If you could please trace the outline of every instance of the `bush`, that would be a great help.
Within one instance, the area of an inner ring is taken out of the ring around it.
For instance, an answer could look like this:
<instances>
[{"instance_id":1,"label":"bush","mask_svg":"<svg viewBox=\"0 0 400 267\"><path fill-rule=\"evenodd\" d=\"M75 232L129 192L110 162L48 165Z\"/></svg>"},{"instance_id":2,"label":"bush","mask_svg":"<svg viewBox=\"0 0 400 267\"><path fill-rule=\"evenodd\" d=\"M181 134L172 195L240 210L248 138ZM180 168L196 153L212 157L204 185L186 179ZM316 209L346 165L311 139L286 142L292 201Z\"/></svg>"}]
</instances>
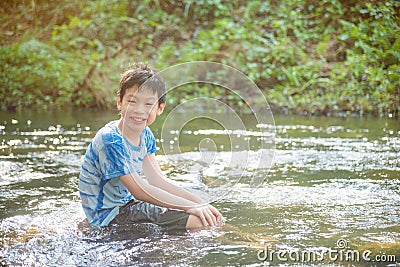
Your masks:
<instances>
[{"instance_id":1,"label":"bush","mask_svg":"<svg viewBox=\"0 0 400 267\"><path fill-rule=\"evenodd\" d=\"M48 105L62 106L68 104L91 107L114 107L114 90L118 83L118 75L130 62L145 61L161 69L183 62L203 60L225 63L242 71L262 89L271 105L283 110L309 114L329 114L340 112L385 114L390 113L398 114L400 107L400 74L399 3L395 1L293 0L284 1L202 0L155 1L151 0L132 2L114 0L110 2L105 0L84 2L74 0L67 3L60 1L47 2L35 0L27 4L11 2L9 6L2 4L0 10L7 11L3 17L3 34L14 38L3 38L0 60L2 64L2 86L3 108ZM242 100L227 95L227 91L210 86L191 86L171 98L171 102L178 104L190 95L209 96L215 95L232 105L242 106ZM25 80L18 75L23 72L32 74ZM21 99L21 94L25 94L27 98ZM33 8L30 3L37 3Z\"/></svg>"},{"instance_id":2,"label":"bush","mask_svg":"<svg viewBox=\"0 0 400 267\"><path fill-rule=\"evenodd\" d=\"M74 63L71 61L66 53L61 52L47 44L35 40L31 40L25 43L0 47L0 74L2 102L3 108L33 108L53 106L65 106L69 103L74 86L80 75Z\"/></svg>"}]
</instances>

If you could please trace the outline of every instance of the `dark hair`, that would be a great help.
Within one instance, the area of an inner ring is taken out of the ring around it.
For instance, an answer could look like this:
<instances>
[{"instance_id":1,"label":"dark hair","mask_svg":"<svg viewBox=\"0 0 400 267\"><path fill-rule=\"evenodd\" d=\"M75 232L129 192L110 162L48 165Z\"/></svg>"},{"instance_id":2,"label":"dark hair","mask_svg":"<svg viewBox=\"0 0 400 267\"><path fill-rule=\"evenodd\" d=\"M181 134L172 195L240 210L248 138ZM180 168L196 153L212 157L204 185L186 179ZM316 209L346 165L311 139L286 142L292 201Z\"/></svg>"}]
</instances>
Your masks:
<instances>
[{"instance_id":1,"label":"dark hair","mask_svg":"<svg viewBox=\"0 0 400 267\"><path fill-rule=\"evenodd\" d=\"M150 67L146 64L141 63L137 63L129 69L122 74L120 79L119 86L117 94L121 101L123 98L127 89L137 86L139 90L148 89L152 89L153 93L157 93L159 98L158 103L159 105L166 102L166 86L162 78L156 71L156 70Z\"/></svg>"}]
</instances>

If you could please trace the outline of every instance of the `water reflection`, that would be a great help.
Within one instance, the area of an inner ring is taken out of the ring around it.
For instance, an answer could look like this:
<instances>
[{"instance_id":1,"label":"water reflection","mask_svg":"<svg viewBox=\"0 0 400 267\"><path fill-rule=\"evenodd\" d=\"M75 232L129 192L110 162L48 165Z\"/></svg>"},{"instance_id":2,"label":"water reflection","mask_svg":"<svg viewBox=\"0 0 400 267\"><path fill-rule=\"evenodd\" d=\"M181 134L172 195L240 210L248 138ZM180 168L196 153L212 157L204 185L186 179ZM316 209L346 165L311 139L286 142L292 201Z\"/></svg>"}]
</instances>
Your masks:
<instances>
[{"instance_id":1,"label":"water reflection","mask_svg":"<svg viewBox=\"0 0 400 267\"><path fill-rule=\"evenodd\" d=\"M130 265L261 265L256 253L265 243L277 250L317 249L334 247L339 237L348 240L351 248L373 249L400 256L400 171L400 126L396 120L370 118L358 119L276 117L275 160L271 169L256 161L262 152L258 148L262 142L270 142L250 132L237 133L239 138L248 138L252 148L247 154L250 164L242 171L229 164L232 157L229 144L225 144L226 132L203 123L200 128L169 133L180 141L181 152L170 155L157 155L163 170L169 179L197 193L217 198L216 205L227 218L227 226L221 229L188 233L167 233L153 225L136 225L129 227L112 227L100 231L92 230L85 224L77 193L77 179L81 158L88 143L95 133L106 121L115 118L115 114L73 113L67 114L32 114L27 117L23 114L0 114L0 265L31 265L35 266L62 265L107 265L111 266ZM256 191L248 185L254 177L265 180ZM156 124L153 131L160 140L160 125ZM212 146L204 143L207 138L212 139ZM267 125L254 125L253 130Z\"/></svg>"}]
</instances>

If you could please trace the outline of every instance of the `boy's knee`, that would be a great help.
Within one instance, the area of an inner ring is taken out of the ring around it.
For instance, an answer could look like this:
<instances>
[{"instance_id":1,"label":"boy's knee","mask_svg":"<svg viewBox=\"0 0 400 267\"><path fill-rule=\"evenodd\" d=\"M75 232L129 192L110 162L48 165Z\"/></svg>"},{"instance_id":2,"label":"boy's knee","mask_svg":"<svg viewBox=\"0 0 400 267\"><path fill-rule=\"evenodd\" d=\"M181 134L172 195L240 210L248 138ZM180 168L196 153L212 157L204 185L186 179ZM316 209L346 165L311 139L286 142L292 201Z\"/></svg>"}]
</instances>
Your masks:
<instances>
[{"instance_id":1,"label":"boy's knee","mask_svg":"<svg viewBox=\"0 0 400 267\"><path fill-rule=\"evenodd\" d=\"M198 217L194 215L190 215L187 221L186 225L186 229L190 230L201 229L206 228L203 225L203 224L199 217Z\"/></svg>"}]
</instances>

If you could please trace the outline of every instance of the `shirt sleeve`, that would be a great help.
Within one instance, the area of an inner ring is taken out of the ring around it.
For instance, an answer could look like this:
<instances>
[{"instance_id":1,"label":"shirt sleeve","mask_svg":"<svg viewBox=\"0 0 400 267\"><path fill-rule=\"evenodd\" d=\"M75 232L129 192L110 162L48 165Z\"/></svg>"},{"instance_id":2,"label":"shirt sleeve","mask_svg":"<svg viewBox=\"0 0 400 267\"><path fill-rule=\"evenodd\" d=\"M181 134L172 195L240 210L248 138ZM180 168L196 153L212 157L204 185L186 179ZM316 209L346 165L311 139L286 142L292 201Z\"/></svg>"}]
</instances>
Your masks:
<instances>
[{"instance_id":1,"label":"shirt sleeve","mask_svg":"<svg viewBox=\"0 0 400 267\"><path fill-rule=\"evenodd\" d=\"M126 148L124 145L124 140L120 137L112 134L108 134L103 136L103 141L104 147L100 150L99 154L99 158L100 170L103 176L106 180L118 177L130 173L130 172L127 166L129 166L128 161L129 163L130 158Z\"/></svg>"},{"instance_id":2,"label":"shirt sleeve","mask_svg":"<svg viewBox=\"0 0 400 267\"><path fill-rule=\"evenodd\" d=\"M151 154L155 153L157 149L156 146L156 141L154 136L150 128L146 127L145 129L145 133L144 137L145 143L146 144L147 154Z\"/></svg>"}]
</instances>

